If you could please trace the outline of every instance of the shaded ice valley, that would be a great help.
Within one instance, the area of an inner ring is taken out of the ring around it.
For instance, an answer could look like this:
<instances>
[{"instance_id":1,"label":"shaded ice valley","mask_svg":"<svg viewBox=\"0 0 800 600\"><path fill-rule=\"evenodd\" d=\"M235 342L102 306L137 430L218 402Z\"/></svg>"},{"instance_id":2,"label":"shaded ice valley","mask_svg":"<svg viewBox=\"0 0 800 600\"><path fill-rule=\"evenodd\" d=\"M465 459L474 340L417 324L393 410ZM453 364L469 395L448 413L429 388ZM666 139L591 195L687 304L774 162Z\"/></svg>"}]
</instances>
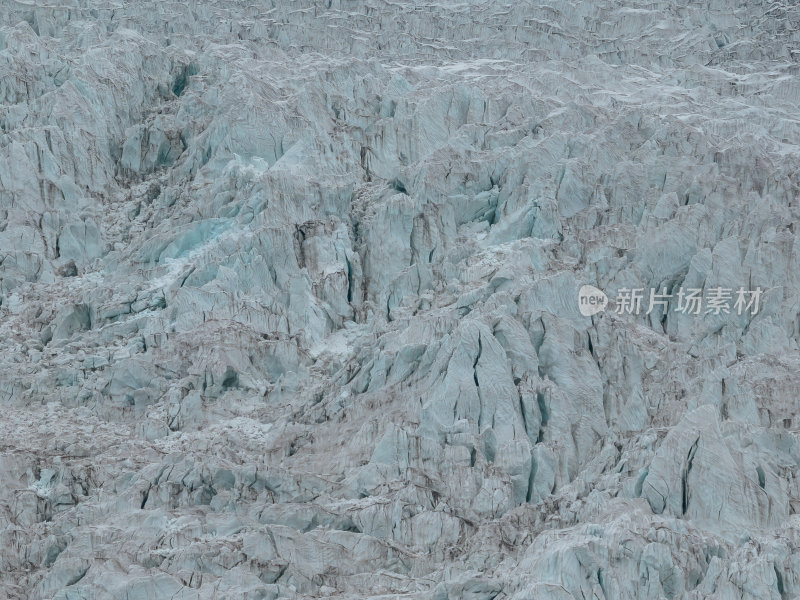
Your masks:
<instances>
[{"instance_id":1,"label":"shaded ice valley","mask_svg":"<svg viewBox=\"0 0 800 600\"><path fill-rule=\"evenodd\" d=\"M518 2L377 0L0 0L0 598L64 600L337 599L480 600L663 599L786 600L800 596L800 170L800 3L788 0L539 0ZM587 283L615 297L628 288L763 289L758 312L682 313L675 298L651 311L580 313L576 290Z\"/></svg>"}]
</instances>

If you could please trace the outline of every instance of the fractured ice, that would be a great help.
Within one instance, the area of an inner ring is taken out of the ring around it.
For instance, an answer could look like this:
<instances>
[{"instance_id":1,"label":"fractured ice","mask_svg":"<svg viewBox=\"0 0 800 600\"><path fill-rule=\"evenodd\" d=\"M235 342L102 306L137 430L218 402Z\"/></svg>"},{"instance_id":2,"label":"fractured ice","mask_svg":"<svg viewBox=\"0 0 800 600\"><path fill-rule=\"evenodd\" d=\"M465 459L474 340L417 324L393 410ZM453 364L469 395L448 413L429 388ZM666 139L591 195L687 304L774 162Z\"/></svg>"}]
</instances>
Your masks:
<instances>
[{"instance_id":1,"label":"fractured ice","mask_svg":"<svg viewBox=\"0 0 800 600\"><path fill-rule=\"evenodd\" d=\"M1 0L0 16L0 597L49 599L376 598L507 600L593 598L785 600L800 595L800 420L800 294L799 195L800 4L757 0L462 2L171 0ZM577 291L585 284L615 297L620 289L763 289L758 313L689 314L660 306L649 314L581 313Z\"/></svg>"}]
</instances>

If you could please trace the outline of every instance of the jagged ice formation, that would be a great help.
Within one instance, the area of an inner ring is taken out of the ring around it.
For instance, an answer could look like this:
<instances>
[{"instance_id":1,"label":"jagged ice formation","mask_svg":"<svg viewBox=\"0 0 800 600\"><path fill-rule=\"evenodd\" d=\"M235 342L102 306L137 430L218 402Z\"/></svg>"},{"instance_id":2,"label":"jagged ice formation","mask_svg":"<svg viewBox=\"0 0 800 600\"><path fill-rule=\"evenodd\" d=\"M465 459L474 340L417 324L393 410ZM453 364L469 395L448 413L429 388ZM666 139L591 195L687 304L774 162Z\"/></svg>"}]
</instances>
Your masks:
<instances>
[{"instance_id":1,"label":"jagged ice formation","mask_svg":"<svg viewBox=\"0 0 800 600\"><path fill-rule=\"evenodd\" d=\"M0 19L0 597L53 599L372 598L511 600L580 598L782 600L800 596L800 423L798 419L800 308L799 188L800 4L786 1L658 0L497 2L158 0L1 0ZM659 308L651 314L580 314L575 293L585 283L615 294L620 288L763 288L758 314L693 315Z\"/></svg>"}]
</instances>

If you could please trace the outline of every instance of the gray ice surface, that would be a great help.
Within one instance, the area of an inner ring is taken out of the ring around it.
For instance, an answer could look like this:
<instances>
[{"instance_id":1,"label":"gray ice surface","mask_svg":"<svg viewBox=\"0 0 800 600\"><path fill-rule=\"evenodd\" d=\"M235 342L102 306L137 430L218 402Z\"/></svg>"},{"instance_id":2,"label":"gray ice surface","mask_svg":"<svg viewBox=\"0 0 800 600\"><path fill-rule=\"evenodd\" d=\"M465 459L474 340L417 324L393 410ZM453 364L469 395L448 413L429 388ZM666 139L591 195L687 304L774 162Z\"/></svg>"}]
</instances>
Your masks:
<instances>
[{"instance_id":1,"label":"gray ice surface","mask_svg":"<svg viewBox=\"0 0 800 600\"><path fill-rule=\"evenodd\" d=\"M0 0L0 598L74 600L378 598L418 600L661 599L786 600L800 596L800 354L800 4L787 0L542 0L515 2L168 0ZM576 290L586 283L617 297L622 288L763 289L758 313L683 314L672 298L666 311L580 314Z\"/></svg>"}]
</instances>

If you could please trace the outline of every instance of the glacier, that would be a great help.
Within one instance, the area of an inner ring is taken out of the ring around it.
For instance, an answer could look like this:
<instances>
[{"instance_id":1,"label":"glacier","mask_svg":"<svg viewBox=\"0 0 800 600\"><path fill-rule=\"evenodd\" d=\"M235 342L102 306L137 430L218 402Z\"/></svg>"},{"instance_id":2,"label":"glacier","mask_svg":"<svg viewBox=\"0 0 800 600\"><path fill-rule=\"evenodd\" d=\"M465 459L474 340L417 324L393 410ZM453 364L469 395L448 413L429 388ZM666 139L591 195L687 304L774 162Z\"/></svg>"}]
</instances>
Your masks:
<instances>
[{"instance_id":1,"label":"glacier","mask_svg":"<svg viewBox=\"0 0 800 600\"><path fill-rule=\"evenodd\" d=\"M0 16L0 597L64 600L383 598L431 600L646 599L785 600L800 596L800 353L800 117L800 4L783 0L617 0L455 1L1 0ZM586 284L614 298L629 289L763 289L759 311L689 314L670 304L634 314L608 307L586 317L579 309L577 290Z\"/></svg>"}]
</instances>

